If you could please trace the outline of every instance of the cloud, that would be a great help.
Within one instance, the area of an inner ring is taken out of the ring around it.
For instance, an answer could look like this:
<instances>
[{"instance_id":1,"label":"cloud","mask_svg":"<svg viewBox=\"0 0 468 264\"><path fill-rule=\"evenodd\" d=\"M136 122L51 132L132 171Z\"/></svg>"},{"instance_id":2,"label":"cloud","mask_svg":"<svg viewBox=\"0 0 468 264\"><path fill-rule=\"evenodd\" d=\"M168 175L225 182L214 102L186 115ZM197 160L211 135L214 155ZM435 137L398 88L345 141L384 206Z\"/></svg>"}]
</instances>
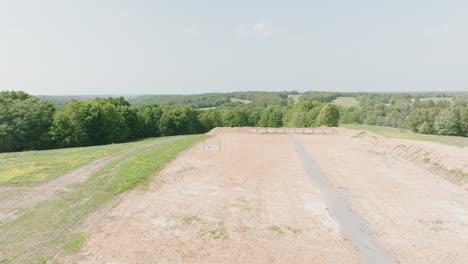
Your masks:
<instances>
[{"instance_id":1,"label":"cloud","mask_svg":"<svg viewBox=\"0 0 468 264\"><path fill-rule=\"evenodd\" d=\"M450 28L447 26L436 26L438 27L433 27L431 30L432 33L446 33L450 32Z\"/></svg>"},{"instance_id":2,"label":"cloud","mask_svg":"<svg viewBox=\"0 0 468 264\"><path fill-rule=\"evenodd\" d=\"M191 25L191 26L184 28L183 31L184 33L192 35L198 35L200 34L200 30L199 27L195 26L196 25Z\"/></svg>"},{"instance_id":3,"label":"cloud","mask_svg":"<svg viewBox=\"0 0 468 264\"><path fill-rule=\"evenodd\" d=\"M261 21L253 25L248 26L244 25L239 26L236 31L237 33L242 34L253 34L263 36L270 36L272 33L271 28L268 24L263 21Z\"/></svg>"}]
</instances>

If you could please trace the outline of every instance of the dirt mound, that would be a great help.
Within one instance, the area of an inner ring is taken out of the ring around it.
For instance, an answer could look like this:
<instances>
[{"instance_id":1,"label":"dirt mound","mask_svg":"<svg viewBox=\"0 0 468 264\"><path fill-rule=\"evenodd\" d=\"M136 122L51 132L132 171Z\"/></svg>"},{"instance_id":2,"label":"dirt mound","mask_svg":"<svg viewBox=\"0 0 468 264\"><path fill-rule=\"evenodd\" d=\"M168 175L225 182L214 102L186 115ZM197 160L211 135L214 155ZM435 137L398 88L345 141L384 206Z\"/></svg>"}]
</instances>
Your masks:
<instances>
[{"instance_id":1,"label":"dirt mound","mask_svg":"<svg viewBox=\"0 0 468 264\"><path fill-rule=\"evenodd\" d=\"M249 133L249 129L252 127L218 127L214 128L206 134L212 135L225 134L236 134Z\"/></svg>"},{"instance_id":2,"label":"dirt mound","mask_svg":"<svg viewBox=\"0 0 468 264\"><path fill-rule=\"evenodd\" d=\"M373 132L360 130L361 131L349 130L345 133L351 136L355 139L360 141L364 144L377 150L389 154L395 155L415 163L422 167L438 174L448 180L468 190L468 178L462 174L468 174L468 148L463 148L434 142L430 142L405 139L389 138Z\"/></svg>"},{"instance_id":3,"label":"dirt mound","mask_svg":"<svg viewBox=\"0 0 468 264\"><path fill-rule=\"evenodd\" d=\"M257 132L264 131L259 133L274 133L283 134L287 132L285 131L281 132L283 133L278 133L277 130L289 130L298 131L299 134L303 133L307 130L318 131L310 134L335 134L333 135L341 134L345 134L347 129L337 127L333 127L319 126L321 127L307 128L300 128L282 127L278 128L274 127L233 127L218 127L214 128L206 134L214 135L223 134L237 134L254 133L253 130ZM270 129L275 132L269 132ZM327 131L325 132L322 131Z\"/></svg>"}]
</instances>

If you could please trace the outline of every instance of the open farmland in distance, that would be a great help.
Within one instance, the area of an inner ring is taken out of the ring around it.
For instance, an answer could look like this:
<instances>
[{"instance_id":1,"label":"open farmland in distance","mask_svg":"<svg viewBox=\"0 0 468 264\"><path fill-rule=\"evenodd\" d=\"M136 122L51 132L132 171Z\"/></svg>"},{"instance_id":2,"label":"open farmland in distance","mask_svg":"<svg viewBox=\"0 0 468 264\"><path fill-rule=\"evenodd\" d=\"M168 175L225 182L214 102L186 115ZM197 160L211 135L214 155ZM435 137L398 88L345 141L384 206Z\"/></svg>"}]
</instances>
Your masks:
<instances>
[{"instance_id":1,"label":"open farmland in distance","mask_svg":"<svg viewBox=\"0 0 468 264\"><path fill-rule=\"evenodd\" d=\"M337 97L336 99L332 101L334 104L345 107L359 107L359 102L356 98L352 97Z\"/></svg>"}]
</instances>

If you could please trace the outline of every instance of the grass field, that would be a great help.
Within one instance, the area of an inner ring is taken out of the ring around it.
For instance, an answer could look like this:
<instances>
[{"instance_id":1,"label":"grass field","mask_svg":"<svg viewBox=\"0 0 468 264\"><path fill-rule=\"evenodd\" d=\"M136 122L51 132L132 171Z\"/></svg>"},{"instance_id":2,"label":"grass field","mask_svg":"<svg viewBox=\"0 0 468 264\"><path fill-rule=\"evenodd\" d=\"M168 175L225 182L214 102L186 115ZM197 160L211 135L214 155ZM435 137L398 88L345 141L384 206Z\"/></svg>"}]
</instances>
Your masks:
<instances>
[{"instance_id":1,"label":"grass field","mask_svg":"<svg viewBox=\"0 0 468 264\"><path fill-rule=\"evenodd\" d=\"M231 102L240 102L246 104L251 103L251 101L249 100L240 99L236 98L230 98Z\"/></svg>"},{"instance_id":2,"label":"grass field","mask_svg":"<svg viewBox=\"0 0 468 264\"><path fill-rule=\"evenodd\" d=\"M359 101L357 100L353 97L339 97L334 100L333 101L334 104L345 107L359 107Z\"/></svg>"},{"instance_id":3,"label":"grass field","mask_svg":"<svg viewBox=\"0 0 468 264\"><path fill-rule=\"evenodd\" d=\"M432 100L435 102L442 101L442 100L446 100L451 102L454 99L451 97L434 97L430 98L420 98L421 101L425 101Z\"/></svg>"},{"instance_id":4,"label":"grass field","mask_svg":"<svg viewBox=\"0 0 468 264\"><path fill-rule=\"evenodd\" d=\"M346 128L367 130L381 134L385 136L395 138L410 139L424 141L429 141L461 147L465 147L468 146L468 138L464 137L450 136L430 135L414 133L408 130L401 129L397 128L386 127L365 125L355 124L343 124L339 125Z\"/></svg>"},{"instance_id":5,"label":"grass field","mask_svg":"<svg viewBox=\"0 0 468 264\"><path fill-rule=\"evenodd\" d=\"M292 98L294 100L294 104L298 104L299 103L299 99L301 95L288 95L288 98Z\"/></svg>"},{"instance_id":6,"label":"grass field","mask_svg":"<svg viewBox=\"0 0 468 264\"><path fill-rule=\"evenodd\" d=\"M0 153L0 186L24 186L37 184L49 180L70 170L100 158L120 151L156 140L160 140L160 138L153 138L129 143L115 144L98 146L40 151L15 152L11 153Z\"/></svg>"},{"instance_id":7,"label":"grass field","mask_svg":"<svg viewBox=\"0 0 468 264\"><path fill-rule=\"evenodd\" d=\"M148 182L149 177L163 165L175 157L177 153L184 150L208 136L202 135L180 137L176 140L163 142L133 153L115 160L94 174L87 180L67 192L59 194L56 199L40 204L28 212L15 219L0 226L0 263L46 263L58 254L66 254L76 252L86 239L86 234L77 233L76 228L84 217L94 211L111 198L142 183ZM47 156L47 151L40 153Z\"/></svg>"}]
</instances>

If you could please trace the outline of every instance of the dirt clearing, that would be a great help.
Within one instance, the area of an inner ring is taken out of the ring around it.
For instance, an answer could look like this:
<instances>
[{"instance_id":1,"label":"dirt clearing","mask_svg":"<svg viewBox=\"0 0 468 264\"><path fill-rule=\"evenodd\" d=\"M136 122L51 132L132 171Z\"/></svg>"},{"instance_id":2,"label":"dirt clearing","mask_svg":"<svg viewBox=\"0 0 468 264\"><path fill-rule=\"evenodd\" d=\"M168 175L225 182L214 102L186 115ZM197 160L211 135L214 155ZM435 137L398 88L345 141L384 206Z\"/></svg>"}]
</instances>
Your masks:
<instances>
[{"instance_id":1,"label":"dirt clearing","mask_svg":"<svg viewBox=\"0 0 468 264\"><path fill-rule=\"evenodd\" d=\"M62 259L60 263L361 263L366 263L355 244L346 239L339 220L329 209L330 194L312 180L288 135L266 135L248 134L246 129L216 129L207 144L216 144L220 137L221 151L204 151L203 142L181 155L154 178L149 188L132 191L123 195L116 201L90 216L82 227L82 231L91 235L80 252ZM343 133L336 135L294 135L295 139L314 160L326 180L339 191L340 196L354 213L361 218L373 243L401 263L464 263L468 256L468 195L462 188L399 156L377 151L354 134Z\"/></svg>"}]
</instances>

